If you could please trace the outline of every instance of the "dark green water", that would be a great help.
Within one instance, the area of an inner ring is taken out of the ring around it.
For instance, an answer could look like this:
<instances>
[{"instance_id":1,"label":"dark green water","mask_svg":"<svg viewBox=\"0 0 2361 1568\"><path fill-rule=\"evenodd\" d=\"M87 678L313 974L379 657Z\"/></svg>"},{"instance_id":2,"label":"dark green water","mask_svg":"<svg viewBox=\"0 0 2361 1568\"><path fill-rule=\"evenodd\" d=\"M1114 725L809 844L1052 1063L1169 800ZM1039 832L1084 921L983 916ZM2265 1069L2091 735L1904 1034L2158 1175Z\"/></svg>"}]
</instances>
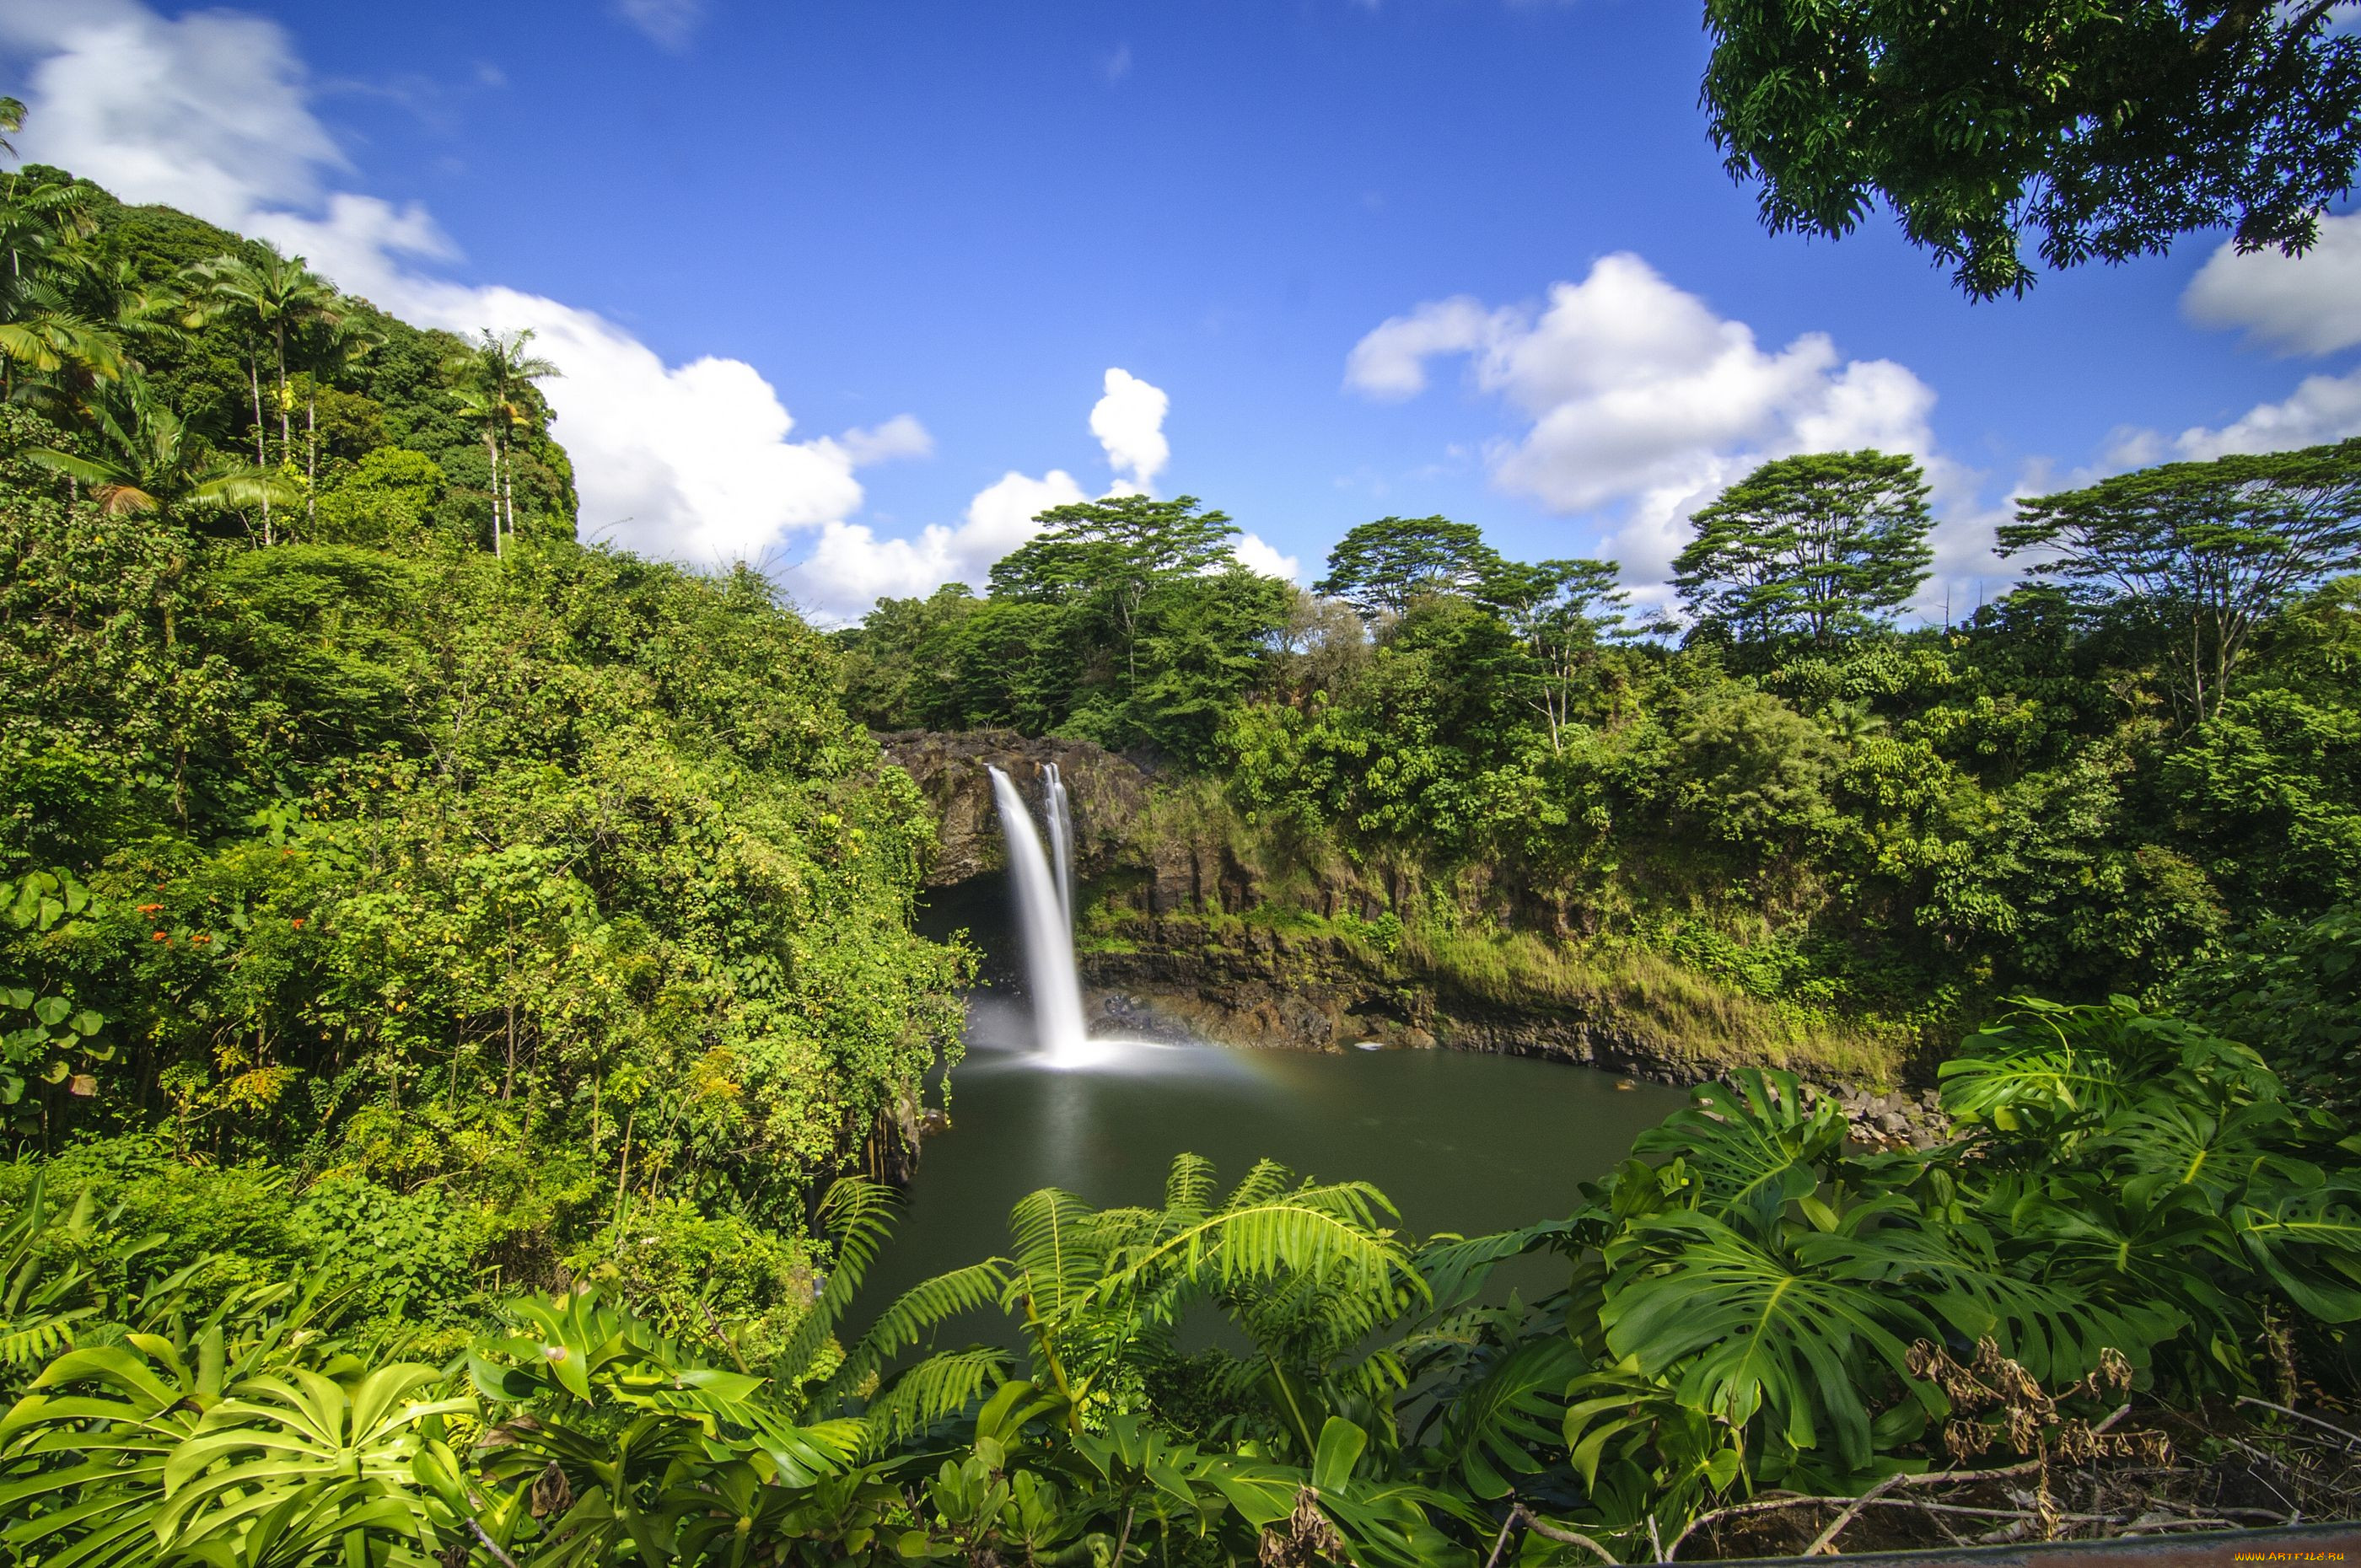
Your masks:
<instances>
[{"instance_id":1,"label":"dark green water","mask_svg":"<svg viewBox=\"0 0 2361 1568\"><path fill-rule=\"evenodd\" d=\"M1578 1183L1602 1175L1627 1154L1633 1136L1686 1102L1683 1092L1644 1082L1619 1091L1615 1076L1564 1064L1437 1050L1324 1053L1235 1050L1213 1046L1099 1042L1084 1064L1053 1068L1031 1047L1029 1007L1003 963L987 965L1002 982L971 998L967 1060L952 1073L950 1129L928 1139L897 1235L872 1275L866 1306L936 1272L1005 1249L1005 1214L1018 1197L1041 1186L1060 1186L1098 1205L1158 1204L1172 1157L1186 1150L1211 1158L1226 1184L1264 1157L1324 1180L1360 1179L1375 1183L1398 1206L1407 1231L1474 1233L1513 1227L1572 1211ZM938 928L954 919L997 956L996 889L969 887L937 906Z\"/></svg>"}]
</instances>

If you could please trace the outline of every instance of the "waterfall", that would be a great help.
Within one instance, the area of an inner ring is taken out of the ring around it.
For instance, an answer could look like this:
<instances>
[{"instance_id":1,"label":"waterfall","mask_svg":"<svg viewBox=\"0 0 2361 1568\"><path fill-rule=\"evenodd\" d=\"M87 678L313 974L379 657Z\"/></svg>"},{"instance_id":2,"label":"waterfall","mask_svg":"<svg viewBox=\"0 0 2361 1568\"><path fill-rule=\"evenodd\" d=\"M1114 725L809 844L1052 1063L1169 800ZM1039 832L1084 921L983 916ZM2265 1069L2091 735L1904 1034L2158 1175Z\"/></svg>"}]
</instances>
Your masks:
<instances>
[{"instance_id":1,"label":"waterfall","mask_svg":"<svg viewBox=\"0 0 2361 1568\"><path fill-rule=\"evenodd\" d=\"M1075 886L1073 873L1074 834L1071 801L1057 762L1045 764L1045 805L1059 897L1071 941L1074 922Z\"/></svg>"},{"instance_id":2,"label":"waterfall","mask_svg":"<svg viewBox=\"0 0 2361 1568\"><path fill-rule=\"evenodd\" d=\"M1004 832L1020 933L1033 999L1038 1046L1051 1058L1077 1059L1086 1054L1087 1041L1065 881L1071 872L1062 784L1052 777L1049 796L1053 833L1059 839L1059 872L1054 874L1027 806L1013 782L998 767L989 767L996 807Z\"/></svg>"}]
</instances>

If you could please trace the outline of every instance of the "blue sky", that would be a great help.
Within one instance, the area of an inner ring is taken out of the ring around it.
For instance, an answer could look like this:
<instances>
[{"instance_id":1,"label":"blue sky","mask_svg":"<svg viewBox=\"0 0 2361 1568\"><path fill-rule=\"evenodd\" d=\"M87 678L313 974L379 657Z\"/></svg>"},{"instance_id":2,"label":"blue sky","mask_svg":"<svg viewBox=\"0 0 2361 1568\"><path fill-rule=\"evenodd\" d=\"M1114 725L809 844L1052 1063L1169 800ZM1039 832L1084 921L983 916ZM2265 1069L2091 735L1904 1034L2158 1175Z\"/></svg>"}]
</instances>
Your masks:
<instances>
[{"instance_id":1,"label":"blue sky","mask_svg":"<svg viewBox=\"0 0 2361 1568\"><path fill-rule=\"evenodd\" d=\"M2150 262L2047 277L2029 300L1971 306L1880 216L1843 243L1769 237L1708 144L1696 91L1707 47L1696 5L1677 0L1202 0L1196 4L901 4L259 5L205 13L136 0L0 0L0 49L33 111L23 150L278 239L406 315L445 325L533 325L568 374L551 392L585 477L585 530L684 559L761 558L822 613L988 565L1038 503L1130 482L1219 504L1308 579L1344 529L1386 512L1467 518L1516 554L1616 554L1645 588L1681 537L1685 511L1761 457L1810 444L1876 443L1917 450L1937 477L1947 590L1964 598L2001 576L1984 548L2012 491L2136 461L2361 431L2361 217L2303 263L2214 261L2212 236ZM1119 367L1125 389L1095 436L1090 418Z\"/></svg>"}]
</instances>

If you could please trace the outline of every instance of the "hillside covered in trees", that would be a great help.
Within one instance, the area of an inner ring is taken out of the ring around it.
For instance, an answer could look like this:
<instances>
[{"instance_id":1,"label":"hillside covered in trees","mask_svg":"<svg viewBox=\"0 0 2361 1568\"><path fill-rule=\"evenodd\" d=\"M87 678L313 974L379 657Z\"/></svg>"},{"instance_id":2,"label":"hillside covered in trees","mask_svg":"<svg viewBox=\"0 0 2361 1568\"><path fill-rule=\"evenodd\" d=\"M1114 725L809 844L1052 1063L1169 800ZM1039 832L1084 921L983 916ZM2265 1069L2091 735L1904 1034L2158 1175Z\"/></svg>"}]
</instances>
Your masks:
<instances>
[{"instance_id":1,"label":"hillside covered in trees","mask_svg":"<svg viewBox=\"0 0 2361 1568\"><path fill-rule=\"evenodd\" d=\"M623 1271L675 1302L748 1318L801 1309L807 1212L839 1171L897 1169L913 1142L920 1079L957 1040L959 958L910 934L908 908L932 826L914 793L837 706L829 652L751 576L708 577L576 543L570 483L525 341L421 332L337 292L292 259L166 209L124 207L93 186L36 167L8 177L0 202L14 253L0 443L0 1112L17 1147L93 1161L126 1190L147 1190L194 1157L227 1169L268 1160L231 1223L258 1258L307 1252L313 1234L391 1254L397 1237L436 1236L420 1255L374 1261L442 1288Z\"/></svg>"}]
</instances>

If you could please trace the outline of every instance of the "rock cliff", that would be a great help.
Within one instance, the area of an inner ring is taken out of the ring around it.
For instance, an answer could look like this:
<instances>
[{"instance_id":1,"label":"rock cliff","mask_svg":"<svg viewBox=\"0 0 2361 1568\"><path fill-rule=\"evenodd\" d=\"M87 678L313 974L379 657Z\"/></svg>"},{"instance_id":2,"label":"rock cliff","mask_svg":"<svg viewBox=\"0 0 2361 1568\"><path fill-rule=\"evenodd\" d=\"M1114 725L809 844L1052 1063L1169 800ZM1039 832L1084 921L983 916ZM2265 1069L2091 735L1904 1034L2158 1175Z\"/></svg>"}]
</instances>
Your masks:
<instances>
[{"instance_id":1,"label":"rock cliff","mask_svg":"<svg viewBox=\"0 0 2361 1568\"><path fill-rule=\"evenodd\" d=\"M939 817L939 850L925 879L929 887L950 886L1005 864L987 765L1002 767L1038 811L1045 765L1055 762L1065 779L1074 808L1078 875L1088 880L1136 865L1141 857L1131 842L1134 823L1147 804L1149 775L1137 764L1090 742L1028 738L1011 729L983 729L963 732L897 731L878 736L889 760L910 773Z\"/></svg>"}]
</instances>

